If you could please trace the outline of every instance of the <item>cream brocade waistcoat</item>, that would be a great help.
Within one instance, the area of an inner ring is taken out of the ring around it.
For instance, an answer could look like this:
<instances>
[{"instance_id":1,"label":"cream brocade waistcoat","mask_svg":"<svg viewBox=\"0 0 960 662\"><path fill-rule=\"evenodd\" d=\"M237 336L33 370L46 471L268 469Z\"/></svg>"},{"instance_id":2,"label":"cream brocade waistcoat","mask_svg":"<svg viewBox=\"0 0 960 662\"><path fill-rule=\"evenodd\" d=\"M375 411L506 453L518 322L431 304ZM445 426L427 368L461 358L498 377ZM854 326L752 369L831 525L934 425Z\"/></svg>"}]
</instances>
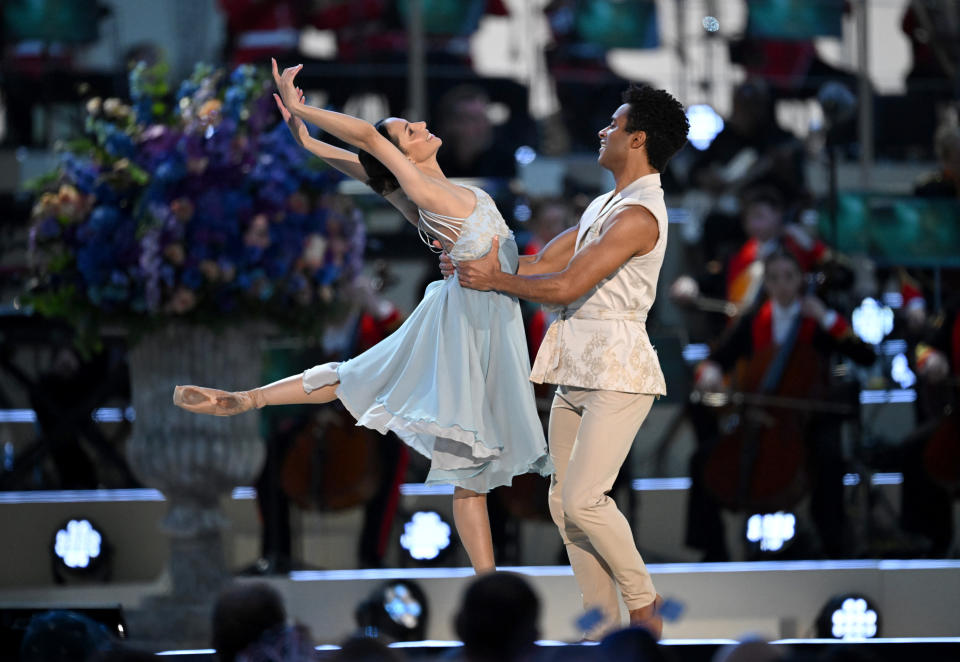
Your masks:
<instances>
[{"instance_id":1,"label":"cream brocade waistcoat","mask_svg":"<svg viewBox=\"0 0 960 662\"><path fill-rule=\"evenodd\" d=\"M630 205L641 205L653 214L658 224L659 236L653 249L645 255L631 258L579 299L560 310L558 319L550 326L538 352L531 374L531 381L639 394L666 395L666 386L656 352L650 343L645 326L647 314L654 301L658 279L666 247L668 224L659 173L638 178L617 195L605 194L595 199L582 215L575 251L579 251L597 239L605 221L616 211Z\"/></svg>"}]
</instances>

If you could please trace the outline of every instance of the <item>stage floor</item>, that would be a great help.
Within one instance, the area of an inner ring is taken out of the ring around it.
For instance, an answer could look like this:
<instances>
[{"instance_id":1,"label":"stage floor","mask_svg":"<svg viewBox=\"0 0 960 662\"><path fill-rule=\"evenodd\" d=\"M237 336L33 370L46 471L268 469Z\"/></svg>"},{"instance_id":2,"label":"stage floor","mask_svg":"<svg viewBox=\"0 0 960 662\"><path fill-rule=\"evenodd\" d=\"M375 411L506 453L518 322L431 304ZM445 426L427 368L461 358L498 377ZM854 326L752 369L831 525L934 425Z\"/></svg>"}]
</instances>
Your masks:
<instances>
[{"instance_id":1,"label":"stage floor","mask_svg":"<svg viewBox=\"0 0 960 662\"><path fill-rule=\"evenodd\" d=\"M664 624L664 638L678 642L711 639L732 640L749 634L771 639L808 639L816 637L815 621L823 608L833 597L849 594L863 595L878 615L880 637L893 638L960 637L960 560L775 562L706 564L651 564L649 568L659 592L675 604L676 617ZM282 593L292 618L310 627L317 644L335 644L357 630L353 609L386 583L401 579L414 582L424 592L428 613L424 637L431 640L450 641L456 639L452 623L463 590L472 577L470 568L406 568L396 569L295 572L285 576L263 578ZM522 573L532 583L541 601L541 636L552 641L577 641L580 636L575 622L582 614L579 591L568 566L527 566L503 569ZM0 607L25 606L42 607L121 604L125 610L136 609L144 597L164 591L165 581L149 583L7 589L0 591Z\"/></svg>"},{"instance_id":2,"label":"stage floor","mask_svg":"<svg viewBox=\"0 0 960 662\"><path fill-rule=\"evenodd\" d=\"M789 654L790 659L814 659L827 648L836 649L836 659L867 659L873 662L901 662L905 660L921 660L925 662L956 662L960 657L960 638L926 638L904 639L883 638L860 642L819 639L801 640L794 639L776 640L769 642ZM664 640L660 642L669 652L670 658L679 662L711 662L719 649L735 645L736 640ZM407 660L449 659L450 654L462 644L455 641L415 641L390 645L402 651ZM166 651L159 654L181 662L215 662L215 657L212 649ZM593 644L573 644L543 640L537 643L539 647L550 648L560 646L585 649L585 654ZM339 649L335 646L317 646L319 660L328 659Z\"/></svg>"}]
</instances>

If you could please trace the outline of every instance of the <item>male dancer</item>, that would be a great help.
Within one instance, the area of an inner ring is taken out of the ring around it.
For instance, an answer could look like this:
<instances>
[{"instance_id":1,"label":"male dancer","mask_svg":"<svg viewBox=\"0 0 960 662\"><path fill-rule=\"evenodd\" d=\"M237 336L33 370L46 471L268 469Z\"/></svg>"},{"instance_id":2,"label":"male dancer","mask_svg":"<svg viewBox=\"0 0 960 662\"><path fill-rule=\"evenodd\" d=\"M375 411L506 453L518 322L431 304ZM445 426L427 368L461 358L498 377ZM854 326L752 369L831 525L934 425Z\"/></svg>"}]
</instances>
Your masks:
<instances>
[{"instance_id":1,"label":"male dancer","mask_svg":"<svg viewBox=\"0 0 960 662\"><path fill-rule=\"evenodd\" d=\"M599 164L613 172L616 189L595 199L585 211L579 225L554 238L538 255L522 258L517 275L502 272L496 259L497 243L484 259L456 264L460 285L481 290L493 289L534 301L561 307L559 319L551 325L537 355L530 380L558 384L549 422L549 447L556 469L550 488L550 510L562 536L587 609L600 608L605 622L587 634L592 638L619 624L618 585L633 625L645 626L659 639L663 621L657 610L661 601L634 542L630 526L608 494L633 441L656 396L665 394L665 380L645 329L646 314L653 302L667 239L667 215L659 176L669 158L685 143L689 126L682 105L666 91L631 85L607 127L600 130ZM450 274L449 260L441 266Z\"/></svg>"}]
</instances>

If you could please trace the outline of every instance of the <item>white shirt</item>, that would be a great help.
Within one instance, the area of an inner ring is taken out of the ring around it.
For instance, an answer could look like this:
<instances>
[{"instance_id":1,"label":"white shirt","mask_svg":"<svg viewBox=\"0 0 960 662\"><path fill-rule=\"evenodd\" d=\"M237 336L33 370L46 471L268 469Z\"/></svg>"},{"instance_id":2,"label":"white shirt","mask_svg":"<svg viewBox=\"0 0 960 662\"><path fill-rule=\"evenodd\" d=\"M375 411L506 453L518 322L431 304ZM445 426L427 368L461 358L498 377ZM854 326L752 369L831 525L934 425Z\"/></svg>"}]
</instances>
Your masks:
<instances>
[{"instance_id":1,"label":"white shirt","mask_svg":"<svg viewBox=\"0 0 960 662\"><path fill-rule=\"evenodd\" d=\"M797 300L789 306L784 307L775 301L771 301L772 305L772 334L773 340L776 345L781 345L786 338L793 322L800 313L801 307L801 301ZM832 310L828 310L819 323L824 330L829 331L836 321L837 313Z\"/></svg>"}]
</instances>

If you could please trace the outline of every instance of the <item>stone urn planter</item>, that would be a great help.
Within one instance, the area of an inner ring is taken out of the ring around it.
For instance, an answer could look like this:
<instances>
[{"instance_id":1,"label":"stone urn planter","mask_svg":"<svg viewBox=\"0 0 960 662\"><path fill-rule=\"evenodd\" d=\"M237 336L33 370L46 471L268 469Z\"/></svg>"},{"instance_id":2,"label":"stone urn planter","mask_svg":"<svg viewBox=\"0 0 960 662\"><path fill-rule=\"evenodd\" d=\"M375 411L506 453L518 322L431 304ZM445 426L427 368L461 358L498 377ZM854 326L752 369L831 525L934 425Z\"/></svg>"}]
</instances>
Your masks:
<instances>
[{"instance_id":1,"label":"stone urn planter","mask_svg":"<svg viewBox=\"0 0 960 662\"><path fill-rule=\"evenodd\" d=\"M230 577L224 556L222 532L227 523L219 502L236 486L251 485L259 475L266 454L259 428L259 413L254 411L230 418L192 414L171 404L173 391L176 384L196 384L232 390L253 388L261 380L260 335L255 328L242 326L217 332L201 326L171 324L141 337L129 353L132 399L136 417L127 447L128 460L135 475L145 485L161 491L170 505L160 527L169 538L169 593L148 597L128 619L132 638L160 646L208 646L211 607L217 592Z\"/></svg>"}]
</instances>

